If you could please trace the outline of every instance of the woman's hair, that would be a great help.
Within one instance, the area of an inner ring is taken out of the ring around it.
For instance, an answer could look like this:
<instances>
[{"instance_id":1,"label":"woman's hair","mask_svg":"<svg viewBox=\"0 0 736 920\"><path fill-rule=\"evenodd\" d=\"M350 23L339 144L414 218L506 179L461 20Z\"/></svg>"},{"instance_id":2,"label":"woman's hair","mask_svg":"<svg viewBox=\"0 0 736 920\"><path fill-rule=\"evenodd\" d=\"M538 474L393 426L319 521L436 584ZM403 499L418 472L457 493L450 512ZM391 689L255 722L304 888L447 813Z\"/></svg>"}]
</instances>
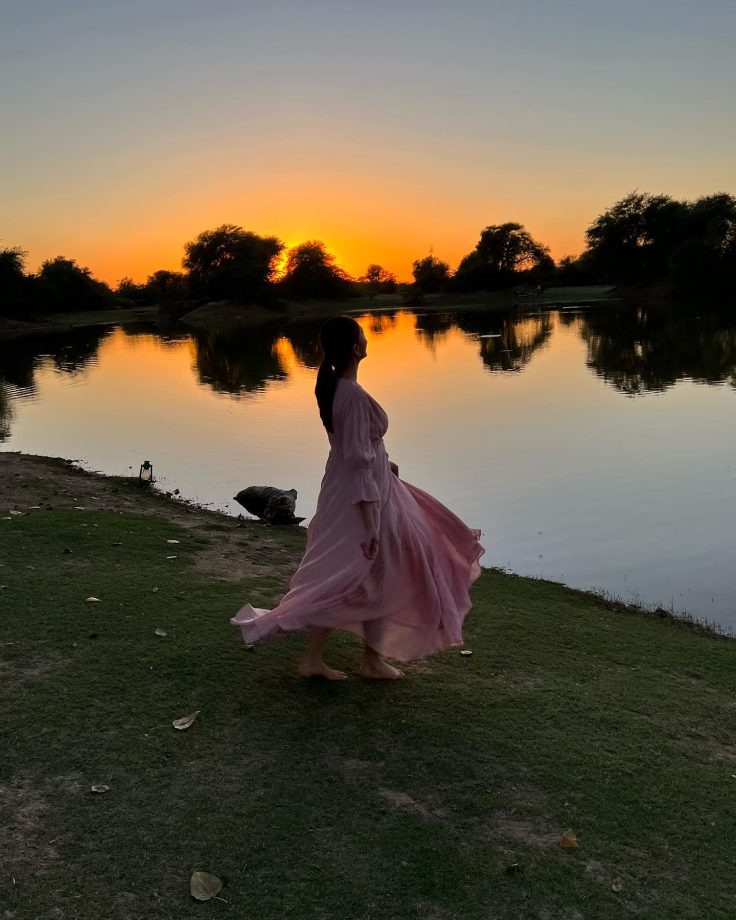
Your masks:
<instances>
[{"instance_id":1,"label":"woman's hair","mask_svg":"<svg viewBox=\"0 0 736 920\"><path fill-rule=\"evenodd\" d=\"M360 340L360 326L355 319L345 316L337 316L331 318L324 323L320 331L320 342L325 355L318 371L315 390L320 416L326 429L332 433L332 407L338 379L347 367L353 355L353 348Z\"/></svg>"}]
</instances>

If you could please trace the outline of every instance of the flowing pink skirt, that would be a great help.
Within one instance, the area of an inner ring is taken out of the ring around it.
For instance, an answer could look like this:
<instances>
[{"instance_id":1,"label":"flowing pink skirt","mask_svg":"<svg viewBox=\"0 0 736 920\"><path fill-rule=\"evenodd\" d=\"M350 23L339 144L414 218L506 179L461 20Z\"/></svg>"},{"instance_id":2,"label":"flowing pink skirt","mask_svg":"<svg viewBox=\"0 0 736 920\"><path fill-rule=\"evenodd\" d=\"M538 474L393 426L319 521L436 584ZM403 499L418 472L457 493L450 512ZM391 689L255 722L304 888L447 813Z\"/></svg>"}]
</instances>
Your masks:
<instances>
[{"instance_id":1,"label":"flowing pink skirt","mask_svg":"<svg viewBox=\"0 0 736 920\"><path fill-rule=\"evenodd\" d=\"M421 658L463 642L463 620L472 606L468 591L481 572L479 560L483 553L479 531L470 529L451 511L427 493L390 473L385 456L377 465L381 501L371 503L379 532L379 551L373 560L366 559L360 546L364 529L358 505L350 503L349 492L339 476L330 476L329 463L315 515L309 526L306 552L291 581L289 590L275 609L264 609L245 604L230 621L240 628L245 643L253 643L281 632L318 628L341 629L356 634L381 655L403 661Z\"/></svg>"}]
</instances>

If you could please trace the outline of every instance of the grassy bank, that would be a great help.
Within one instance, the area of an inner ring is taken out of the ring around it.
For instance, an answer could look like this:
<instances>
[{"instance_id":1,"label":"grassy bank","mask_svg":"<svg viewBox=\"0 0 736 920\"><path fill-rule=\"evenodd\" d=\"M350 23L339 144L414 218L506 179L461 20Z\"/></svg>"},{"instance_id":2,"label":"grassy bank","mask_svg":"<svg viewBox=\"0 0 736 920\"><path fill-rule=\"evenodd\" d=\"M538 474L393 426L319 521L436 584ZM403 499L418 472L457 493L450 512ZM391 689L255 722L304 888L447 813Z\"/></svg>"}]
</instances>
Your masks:
<instances>
[{"instance_id":1,"label":"grassy bank","mask_svg":"<svg viewBox=\"0 0 736 920\"><path fill-rule=\"evenodd\" d=\"M245 600L266 604L278 596L302 549L303 532L241 523L140 493L125 482L71 471L68 492L37 500L54 467L15 455L19 471L5 492L0 524L0 917L90 920L187 917L410 918L731 918L736 908L734 865L736 770L734 711L736 644L549 583L487 571L476 585L466 635L471 658L452 650L417 666L399 683L367 683L354 676L340 685L300 681L292 670L302 639L290 636L247 651L226 619ZM227 880L218 900L199 905L190 899L188 885L192 869L205 869ZM359 662L355 641L333 637L332 661L350 670ZM174 731L171 721L198 709L201 714L187 731ZM575 831L578 848L559 845L566 829ZM218 564L224 556L238 559L239 569ZM103 795L88 791L96 782L110 785Z\"/></svg>"}]
</instances>

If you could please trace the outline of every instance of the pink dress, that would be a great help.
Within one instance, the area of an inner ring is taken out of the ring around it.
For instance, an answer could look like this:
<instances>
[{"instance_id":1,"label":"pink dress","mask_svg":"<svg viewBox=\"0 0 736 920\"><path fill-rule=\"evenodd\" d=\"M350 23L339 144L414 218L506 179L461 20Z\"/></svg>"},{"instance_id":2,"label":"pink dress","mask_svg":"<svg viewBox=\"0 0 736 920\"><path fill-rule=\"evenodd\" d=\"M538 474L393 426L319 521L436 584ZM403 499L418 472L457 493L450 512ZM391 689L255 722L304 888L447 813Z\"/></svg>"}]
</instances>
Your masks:
<instances>
[{"instance_id":1,"label":"pink dress","mask_svg":"<svg viewBox=\"0 0 736 920\"><path fill-rule=\"evenodd\" d=\"M306 552L280 604L272 610L243 606L230 621L240 628L246 644L278 633L315 627L346 630L356 634L381 655L406 662L463 643L462 624L471 606L468 590L480 573L479 557L485 552L479 541L480 531L472 530L435 498L393 475L383 441L389 423L385 411L357 382L339 377L333 405L333 433L329 433L330 450L314 517L308 526ZM370 501L379 534L379 548L373 561L365 557L360 545L365 531L359 501Z\"/></svg>"}]
</instances>

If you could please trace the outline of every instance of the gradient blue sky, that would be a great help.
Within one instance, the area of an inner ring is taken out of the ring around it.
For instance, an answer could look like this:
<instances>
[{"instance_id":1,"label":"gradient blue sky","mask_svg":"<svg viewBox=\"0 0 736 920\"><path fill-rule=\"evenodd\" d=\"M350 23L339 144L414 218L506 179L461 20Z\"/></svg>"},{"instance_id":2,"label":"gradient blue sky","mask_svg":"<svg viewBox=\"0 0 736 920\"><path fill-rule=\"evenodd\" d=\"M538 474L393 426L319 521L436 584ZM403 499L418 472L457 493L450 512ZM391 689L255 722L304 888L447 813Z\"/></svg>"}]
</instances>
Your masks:
<instances>
[{"instance_id":1,"label":"gradient blue sky","mask_svg":"<svg viewBox=\"0 0 736 920\"><path fill-rule=\"evenodd\" d=\"M139 280L157 268L179 268L184 241L225 221L281 237L288 244L321 238L350 272L360 275L369 261L378 261L407 279L412 261L432 250L455 266L486 224L518 219L558 257L582 250L585 228L600 211L634 188L689 198L717 191L736 192L736 3L732 0L613 2L570 0L350 2L135 0L88 2L0 0L0 125L0 245L19 245L28 250L29 269L57 253L75 258L111 283L128 274Z\"/></svg>"}]
</instances>

